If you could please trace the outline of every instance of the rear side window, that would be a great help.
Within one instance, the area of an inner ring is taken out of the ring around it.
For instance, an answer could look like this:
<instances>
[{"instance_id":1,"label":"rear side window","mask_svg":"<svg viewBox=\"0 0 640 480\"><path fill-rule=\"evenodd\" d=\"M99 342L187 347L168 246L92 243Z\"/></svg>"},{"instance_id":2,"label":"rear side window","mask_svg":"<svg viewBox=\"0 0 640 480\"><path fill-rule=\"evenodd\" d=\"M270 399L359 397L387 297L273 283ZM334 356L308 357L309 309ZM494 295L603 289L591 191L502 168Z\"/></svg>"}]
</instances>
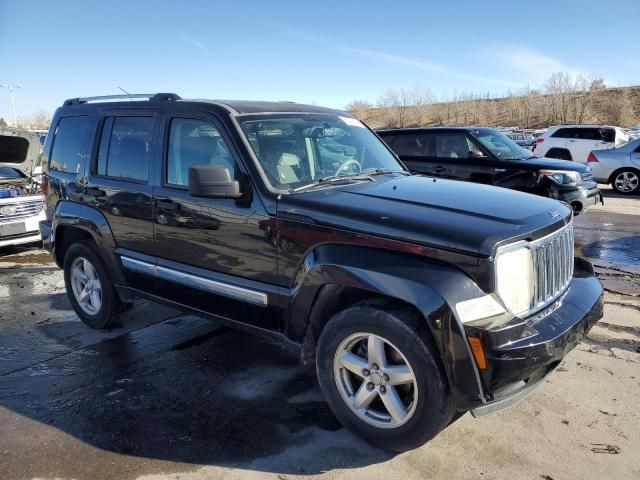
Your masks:
<instances>
[{"instance_id":1,"label":"rear side window","mask_svg":"<svg viewBox=\"0 0 640 480\"><path fill-rule=\"evenodd\" d=\"M90 116L73 116L61 118L55 131L52 150L50 158L49 169L52 171L79 174L83 167L88 156L88 149L92 135L92 127L93 123Z\"/></svg>"},{"instance_id":2,"label":"rear side window","mask_svg":"<svg viewBox=\"0 0 640 480\"><path fill-rule=\"evenodd\" d=\"M595 140L602 141L602 136L600 132L600 129L596 128L577 128L576 131L575 138L580 139L591 140Z\"/></svg>"},{"instance_id":3,"label":"rear side window","mask_svg":"<svg viewBox=\"0 0 640 480\"><path fill-rule=\"evenodd\" d=\"M98 155L98 160L96 173L101 176L111 177L128 180L143 182L148 181L149 162L155 118L150 116L138 116L132 117L119 116L115 117L107 117L104 123Z\"/></svg>"},{"instance_id":4,"label":"rear side window","mask_svg":"<svg viewBox=\"0 0 640 480\"><path fill-rule=\"evenodd\" d=\"M396 138L393 149L400 156L412 156L431 157L435 156L435 145L434 136L429 134L415 134L413 135L401 135Z\"/></svg>"},{"instance_id":5,"label":"rear side window","mask_svg":"<svg viewBox=\"0 0 640 480\"><path fill-rule=\"evenodd\" d=\"M574 130L576 129L570 128L560 128L551 135L551 137L556 138L574 138Z\"/></svg>"}]
</instances>

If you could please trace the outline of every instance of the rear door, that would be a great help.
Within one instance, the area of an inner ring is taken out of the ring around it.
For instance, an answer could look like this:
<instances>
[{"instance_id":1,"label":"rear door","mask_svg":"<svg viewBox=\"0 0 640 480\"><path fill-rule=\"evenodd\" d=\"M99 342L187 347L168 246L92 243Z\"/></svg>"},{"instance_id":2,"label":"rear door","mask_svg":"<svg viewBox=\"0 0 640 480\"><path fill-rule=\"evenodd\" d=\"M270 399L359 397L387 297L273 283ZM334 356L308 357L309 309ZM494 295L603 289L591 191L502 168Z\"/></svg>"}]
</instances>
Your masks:
<instances>
[{"instance_id":1,"label":"rear door","mask_svg":"<svg viewBox=\"0 0 640 480\"><path fill-rule=\"evenodd\" d=\"M579 128L575 128L575 133L574 138L569 140L571 154L574 162L587 163L589 153L593 150L597 150L613 148L614 142L605 142L601 130L605 130L595 127L583 127ZM612 129L608 129L613 136L616 134Z\"/></svg>"},{"instance_id":2,"label":"rear door","mask_svg":"<svg viewBox=\"0 0 640 480\"><path fill-rule=\"evenodd\" d=\"M434 137L431 133L410 133L397 135L393 141L392 148L410 170L415 173L429 175L440 175L436 168L436 163Z\"/></svg>"},{"instance_id":3,"label":"rear door","mask_svg":"<svg viewBox=\"0 0 640 480\"><path fill-rule=\"evenodd\" d=\"M168 111L163 120L163 151L160 171L156 175L154 193L154 219L157 256L158 294L165 298L211 314L269 329L277 329L275 302L277 295L276 248L269 233L273 225L258 195L253 194L249 178L224 124L214 116L206 113L198 114ZM197 165L218 165L228 169L232 178L241 182L244 197L240 199L194 197L189 194L189 167Z\"/></svg>"},{"instance_id":4,"label":"rear door","mask_svg":"<svg viewBox=\"0 0 640 480\"><path fill-rule=\"evenodd\" d=\"M97 155L91 165L85 196L85 202L101 211L106 217L117 244L118 254L138 258L151 258L154 254L153 209L151 200L152 188L150 184L152 157L159 155L157 140L157 113L151 110L145 111L136 110L135 113L129 112L124 113L114 112L108 113L102 118ZM131 285L147 287L148 277L126 269L127 279Z\"/></svg>"}]
</instances>

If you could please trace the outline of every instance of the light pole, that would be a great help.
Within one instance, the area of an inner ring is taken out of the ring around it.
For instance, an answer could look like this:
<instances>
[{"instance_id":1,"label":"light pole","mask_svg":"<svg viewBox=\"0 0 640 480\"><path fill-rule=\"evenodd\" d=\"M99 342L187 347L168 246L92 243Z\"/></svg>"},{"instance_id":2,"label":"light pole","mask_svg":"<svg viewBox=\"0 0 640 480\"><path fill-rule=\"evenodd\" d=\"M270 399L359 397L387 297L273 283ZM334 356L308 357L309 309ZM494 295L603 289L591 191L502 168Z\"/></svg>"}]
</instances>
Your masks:
<instances>
[{"instance_id":1,"label":"light pole","mask_svg":"<svg viewBox=\"0 0 640 480\"><path fill-rule=\"evenodd\" d=\"M22 88L20 87L22 86L18 85L0 84L0 88L6 88L9 90L10 94L13 112L14 122L14 126L18 127L15 105L14 97L13 93L15 88L20 89Z\"/></svg>"}]
</instances>

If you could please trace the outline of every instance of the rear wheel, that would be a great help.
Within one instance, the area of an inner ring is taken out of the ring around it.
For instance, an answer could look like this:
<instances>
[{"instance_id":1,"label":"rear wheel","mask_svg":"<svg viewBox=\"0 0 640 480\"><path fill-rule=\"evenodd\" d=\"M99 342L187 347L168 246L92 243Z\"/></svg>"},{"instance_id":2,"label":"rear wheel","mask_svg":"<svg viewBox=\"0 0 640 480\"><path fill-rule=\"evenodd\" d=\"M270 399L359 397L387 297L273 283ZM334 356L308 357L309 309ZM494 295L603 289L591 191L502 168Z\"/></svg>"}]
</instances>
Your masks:
<instances>
[{"instance_id":1,"label":"rear wheel","mask_svg":"<svg viewBox=\"0 0 640 480\"><path fill-rule=\"evenodd\" d=\"M640 193L640 172L633 169L625 169L614 174L611 184L613 189L618 193L626 195Z\"/></svg>"},{"instance_id":2,"label":"rear wheel","mask_svg":"<svg viewBox=\"0 0 640 480\"><path fill-rule=\"evenodd\" d=\"M132 304L123 303L119 298L101 260L95 252L91 243L82 241L71 245L64 256L64 277L67 293L71 304L79 318L89 327L98 329L114 327L126 318Z\"/></svg>"},{"instance_id":3,"label":"rear wheel","mask_svg":"<svg viewBox=\"0 0 640 480\"><path fill-rule=\"evenodd\" d=\"M418 447L432 438L448 424L453 414L452 402L447 381L438 362L438 353L424 337L417 316L404 307L394 308L388 303L366 302L342 311L332 318L321 334L316 355L316 365L319 382L329 405L341 422L371 443L387 450L402 451Z\"/></svg>"}]
</instances>

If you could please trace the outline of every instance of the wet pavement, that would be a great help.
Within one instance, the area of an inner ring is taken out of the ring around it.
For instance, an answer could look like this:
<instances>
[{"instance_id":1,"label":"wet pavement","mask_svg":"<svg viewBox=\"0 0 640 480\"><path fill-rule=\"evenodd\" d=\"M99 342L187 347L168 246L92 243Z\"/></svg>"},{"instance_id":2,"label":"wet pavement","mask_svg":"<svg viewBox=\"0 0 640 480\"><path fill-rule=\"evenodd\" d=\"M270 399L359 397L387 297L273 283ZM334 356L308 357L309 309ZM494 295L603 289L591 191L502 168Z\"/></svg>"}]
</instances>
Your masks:
<instances>
[{"instance_id":1,"label":"wet pavement","mask_svg":"<svg viewBox=\"0 0 640 480\"><path fill-rule=\"evenodd\" d=\"M606 192L605 205L575 219L576 251L592 261L607 290L605 316L541 389L511 410L478 420L465 414L428 445L402 455L391 455L372 448L343 429L325 405L311 369L301 367L283 345L141 300L124 326L106 332L85 328L70 309L61 274L44 251L32 246L0 251L0 479L46 478L75 479L181 479L292 478L315 476L326 478L554 478L640 478L640 417L638 399L640 385L640 198L620 198Z\"/></svg>"}]
</instances>

